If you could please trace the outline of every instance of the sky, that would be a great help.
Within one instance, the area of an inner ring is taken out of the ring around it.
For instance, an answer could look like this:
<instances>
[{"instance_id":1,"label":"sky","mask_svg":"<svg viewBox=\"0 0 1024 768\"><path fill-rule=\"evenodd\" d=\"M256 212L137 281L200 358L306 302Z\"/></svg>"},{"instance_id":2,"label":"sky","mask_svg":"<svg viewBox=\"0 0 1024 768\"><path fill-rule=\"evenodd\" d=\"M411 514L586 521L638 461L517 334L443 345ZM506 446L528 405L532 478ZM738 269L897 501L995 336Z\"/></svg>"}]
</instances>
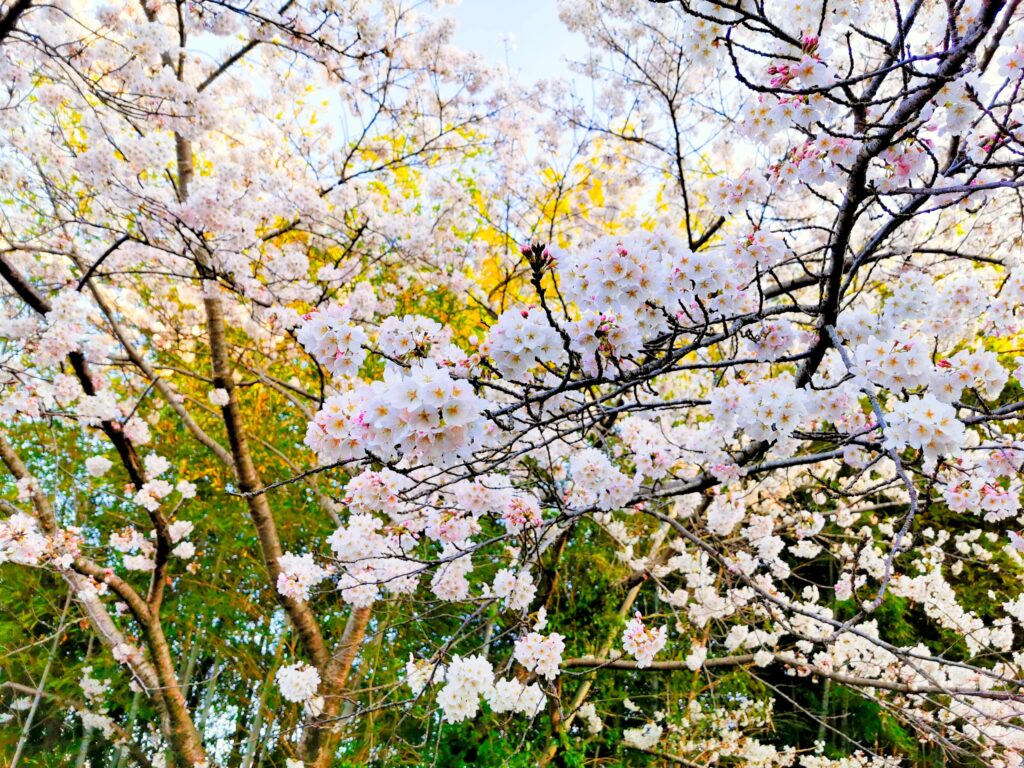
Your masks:
<instances>
[{"instance_id":1,"label":"sky","mask_svg":"<svg viewBox=\"0 0 1024 768\"><path fill-rule=\"evenodd\" d=\"M582 59L587 51L582 36L569 32L559 19L556 0L462 0L459 5L442 7L441 11L455 20L457 25L453 43L462 50L474 50L482 54L489 63L498 64L507 63L527 85L545 77L570 75L564 59Z\"/></svg>"}]
</instances>

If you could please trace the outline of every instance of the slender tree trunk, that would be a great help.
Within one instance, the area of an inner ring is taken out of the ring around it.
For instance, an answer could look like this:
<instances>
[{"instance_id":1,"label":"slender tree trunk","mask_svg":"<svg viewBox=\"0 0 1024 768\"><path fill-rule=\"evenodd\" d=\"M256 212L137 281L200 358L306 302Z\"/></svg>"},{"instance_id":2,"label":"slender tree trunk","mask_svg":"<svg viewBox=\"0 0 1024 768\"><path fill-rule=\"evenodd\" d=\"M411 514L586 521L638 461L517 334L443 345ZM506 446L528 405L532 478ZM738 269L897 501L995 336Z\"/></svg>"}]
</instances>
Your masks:
<instances>
[{"instance_id":1,"label":"slender tree trunk","mask_svg":"<svg viewBox=\"0 0 1024 768\"><path fill-rule=\"evenodd\" d=\"M219 665L215 663L211 666L209 675L206 681L198 721L198 729L202 737L205 733L209 712L215 692L216 682L219 672Z\"/></svg>"},{"instance_id":2,"label":"slender tree trunk","mask_svg":"<svg viewBox=\"0 0 1024 768\"><path fill-rule=\"evenodd\" d=\"M91 727L85 727L82 740L77 758L75 764L75 768L85 768L85 762L87 758L88 750L91 743L94 729Z\"/></svg>"},{"instance_id":3,"label":"slender tree trunk","mask_svg":"<svg viewBox=\"0 0 1024 768\"><path fill-rule=\"evenodd\" d=\"M269 668L266 676L261 685L259 699L256 704L254 720L251 727L244 757L240 768L251 768L259 744L260 734L263 723L263 713L274 676L282 658L286 633L282 631L278 638L274 655L274 662Z\"/></svg>"},{"instance_id":4,"label":"slender tree trunk","mask_svg":"<svg viewBox=\"0 0 1024 768\"><path fill-rule=\"evenodd\" d=\"M327 667L325 678L328 682L323 712L307 724L301 752L308 768L330 768L341 734L341 728L338 719L344 701L341 695L367 629L371 612L369 607L354 609L351 613L339 646L339 650Z\"/></svg>"},{"instance_id":5,"label":"slender tree trunk","mask_svg":"<svg viewBox=\"0 0 1024 768\"><path fill-rule=\"evenodd\" d=\"M17 768L20 759L28 739L41 698L65 627L65 622L72 600L70 591L66 598L59 623L51 645L49 654L36 690L31 707L27 716L9 768Z\"/></svg>"},{"instance_id":6,"label":"slender tree trunk","mask_svg":"<svg viewBox=\"0 0 1024 768\"><path fill-rule=\"evenodd\" d=\"M142 696L141 692L137 691L133 696L128 715L128 719L124 729L130 733L136 719ZM113 764L113 768L123 768L124 759L127 754L127 748L123 745L118 747Z\"/></svg>"}]
</instances>

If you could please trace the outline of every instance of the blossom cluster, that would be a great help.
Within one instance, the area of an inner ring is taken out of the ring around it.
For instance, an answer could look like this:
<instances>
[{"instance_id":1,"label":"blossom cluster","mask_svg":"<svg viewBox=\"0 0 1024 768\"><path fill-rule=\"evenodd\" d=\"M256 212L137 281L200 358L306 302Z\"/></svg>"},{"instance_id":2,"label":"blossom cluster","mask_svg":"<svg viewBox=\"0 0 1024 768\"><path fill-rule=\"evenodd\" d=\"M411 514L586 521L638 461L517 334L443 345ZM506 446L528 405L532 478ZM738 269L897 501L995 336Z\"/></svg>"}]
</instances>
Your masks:
<instances>
[{"instance_id":1,"label":"blossom cluster","mask_svg":"<svg viewBox=\"0 0 1024 768\"><path fill-rule=\"evenodd\" d=\"M536 715L546 702L545 694L536 683L526 685L514 678L495 680L493 666L482 656L461 657L456 654L443 675L444 687L437 693L437 704L441 709L447 722L456 723L475 717L479 711L481 699L487 702L493 712L499 713L512 712L532 716ZM415 679L407 679L414 690L422 686L425 673L418 669L414 673Z\"/></svg>"},{"instance_id":2,"label":"blossom cluster","mask_svg":"<svg viewBox=\"0 0 1024 768\"><path fill-rule=\"evenodd\" d=\"M432 360L411 364L406 373L392 367L385 371L383 380L329 398L309 426L305 442L316 451L322 463L359 459L371 454L385 460L393 460L400 456L444 464L466 458L488 442L489 432L483 413L488 403L473 392L470 385L452 376Z\"/></svg>"},{"instance_id":3,"label":"blossom cluster","mask_svg":"<svg viewBox=\"0 0 1024 768\"><path fill-rule=\"evenodd\" d=\"M317 667L301 662L294 664L280 667L275 676L277 684L283 698L289 702L302 703L311 699L316 694L321 680Z\"/></svg>"},{"instance_id":4,"label":"blossom cluster","mask_svg":"<svg viewBox=\"0 0 1024 768\"><path fill-rule=\"evenodd\" d=\"M369 338L361 326L352 322L351 311L347 308L332 303L325 309L306 316L304 324L299 328L296 337L306 350L334 376L355 376L367 355L366 346Z\"/></svg>"},{"instance_id":5,"label":"blossom cluster","mask_svg":"<svg viewBox=\"0 0 1024 768\"><path fill-rule=\"evenodd\" d=\"M667 643L667 627L648 628L645 624L641 615L638 611L627 624L622 636L623 649L637 659L637 668L644 668L650 666L655 656Z\"/></svg>"},{"instance_id":6,"label":"blossom cluster","mask_svg":"<svg viewBox=\"0 0 1024 768\"><path fill-rule=\"evenodd\" d=\"M0 522L0 563L8 561L28 565L38 565L48 552L49 544L47 537L41 532L34 517L21 512L17 512Z\"/></svg>"},{"instance_id":7,"label":"blossom cluster","mask_svg":"<svg viewBox=\"0 0 1024 768\"><path fill-rule=\"evenodd\" d=\"M525 379L532 370L549 366L561 367L567 360L562 338L549 322L540 308L533 307L523 310L506 310L491 327L484 349L500 373L509 380L517 381Z\"/></svg>"},{"instance_id":8,"label":"blossom cluster","mask_svg":"<svg viewBox=\"0 0 1024 768\"><path fill-rule=\"evenodd\" d=\"M311 554L297 555L285 552L277 561L280 569L277 579L277 589L280 594L291 599L302 601L308 600L310 596L310 590L315 587L329 575L329 571L318 565Z\"/></svg>"},{"instance_id":9,"label":"blossom cluster","mask_svg":"<svg viewBox=\"0 0 1024 768\"><path fill-rule=\"evenodd\" d=\"M405 554L415 546L415 538L402 528L385 526L379 518L369 514L354 514L328 538L328 543L341 570L338 586L345 601L357 606L368 606L381 597L381 588L393 594L404 594L414 591L417 585L420 567Z\"/></svg>"},{"instance_id":10,"label":"blossom cluster","mask_svg":"<svg viewBox=\"0 0 1024 768\"><path fill-rule=\"evenodd\" d=\"M538 675L549 678L557 677L560 673L560 666L565 645L563 637L557 633L552 633L546 636L536 632L532 632L516 641L514 654L515 659L529 671L535 671Z\"/></svg>"}]
</instances>

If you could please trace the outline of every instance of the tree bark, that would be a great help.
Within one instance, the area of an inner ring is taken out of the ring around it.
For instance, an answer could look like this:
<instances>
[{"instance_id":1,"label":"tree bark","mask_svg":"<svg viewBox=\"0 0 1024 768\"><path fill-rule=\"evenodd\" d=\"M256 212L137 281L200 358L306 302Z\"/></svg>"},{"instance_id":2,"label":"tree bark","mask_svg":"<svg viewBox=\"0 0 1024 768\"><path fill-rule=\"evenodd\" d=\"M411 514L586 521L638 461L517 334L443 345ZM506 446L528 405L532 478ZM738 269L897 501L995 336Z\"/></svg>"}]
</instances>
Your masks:
<instances>
[{"instance_id":1,"label":"tree bark","mask_svg":"<svg viewBox=\"0 0 1024 768\"><path fill-rule=\"evenodd\" d=\"M371 613L371 607L354 608L350 615L337 652L326 667L324 678L327 684L324 692L325 702L322 713L307 724L302 746L302 754L308 768L330 768L341 734L341 725L338 719L344 704L342 696L349 674L366 632Z\"/></svg>"}]
</instances>

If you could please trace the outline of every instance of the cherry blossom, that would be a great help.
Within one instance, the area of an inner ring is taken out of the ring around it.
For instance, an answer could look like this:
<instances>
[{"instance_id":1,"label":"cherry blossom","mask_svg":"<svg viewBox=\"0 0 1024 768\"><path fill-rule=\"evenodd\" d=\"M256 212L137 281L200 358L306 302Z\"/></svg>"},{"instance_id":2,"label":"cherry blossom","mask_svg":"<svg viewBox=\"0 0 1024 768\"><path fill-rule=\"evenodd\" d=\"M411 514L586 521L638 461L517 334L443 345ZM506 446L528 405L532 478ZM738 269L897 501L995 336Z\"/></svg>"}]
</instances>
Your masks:
<instances>
[{"instance_id":1,"label":"cherry blossom","mask_svg":"<svg viewBox=\"0 0 1024 768\"><path fill-rule=\"evenodd\" d=\"M94 477L102 477L111 468L112 464L111 460L102 456L93 456L85 461L86 468L90 475Z\"/></svg>"},{"instance_id":2,"label":"cherry blossom","mask_svg":"<svg viewBox=\"0 0 1024 768\"><path fill-rule=\"evenodd\" d=\"M565 645L563 636L555 632L545 636L536 632L532 632L517 640L515 644L515 659L529 671L536 671L537 674L550 679L556 677L560 674L560 664Z\"/></svg>"},{"instance_id":3,"label":"cherry blossom","mask_svg":"<svg viewBox=\"0 0 1024 768\"><path fill-rule=\"evenodd\" d=\"M455 655L447 668L444 687L437 693L437 702L442 711L447 722L455 723L474 717L479 709L481 696L490 693L494 687L494 674L492 666L483 656L477 655L465 658Z\"/></svg>"},{"instance_id":4,"label":"cherry blossom","mask_svg":"<svg viewBox=\"0 0 1024 768\"><path fill-rule=\"evenodd\" d=\"M1019 251L1024 34L1014 3L639 3L561 0L558 16L586 45L572 76L525 84L511 68L459 49L444 9L397 3L195 3L118 5L8 3L0 23L3 214L0 227L0 459L11 477L1 489L0 554L16 611L24 595L40 616L11 623L13 685L37 686L35 625L60 628L44 691L80 689L86 707L67 703L45 726L78 739L83 728L179 766L267 760L327 768L344 752L384 763L437 760L457 740L481 758L512 742L532 764L603 760L829 768L892 768L896 752L1011 767L1021 764L1018 637L1024 624L1021 406L1024 269ZM830 726L859 694L893 727ZM801 729L794 731L788 689L814 690ZM275 695L303 707L264 707Z\"/></svg>"},{"instance_id":5,"label":"cherry blossom","mask_svg":"<svg viewBox=\"0 0 1024 768\"><path fill-rule=\"evenodd\" d=\"M291 702L302 703L312 698L316 692L321 682L320 676L316 668L303 662L299 662L288 666L283 666L277 671L275 678L282 697Z\"/></svg>"},{"instance_id":6,"label":"cherry blossom","mask_svg":"<svg viewBox=\"0 0 1024 768\"><path fill-rule=\"evenodd\" d=\"M667 627L664 626L652 629L647 627L644 622L641 614L637 612L629 622L622 636L623 647L626 652L635 656L637 660L637 666L641 668L649 666L658 652L667 644Z\"/></svg>"},{"instance_id":7,"label":"cherry blossom","mask_svg":"<svg viewBox=\"0 0 1024 768\"><path fill-rule=\"evenodd\" d=\"M328 576L328 572L317 564L311 554L297 555L286 553L277 560L281 570L277 578L277 589L283 595L292 599L301 600L308 600L310 596L310 590L315 587Z\"/></svg>"}]
</instances>

